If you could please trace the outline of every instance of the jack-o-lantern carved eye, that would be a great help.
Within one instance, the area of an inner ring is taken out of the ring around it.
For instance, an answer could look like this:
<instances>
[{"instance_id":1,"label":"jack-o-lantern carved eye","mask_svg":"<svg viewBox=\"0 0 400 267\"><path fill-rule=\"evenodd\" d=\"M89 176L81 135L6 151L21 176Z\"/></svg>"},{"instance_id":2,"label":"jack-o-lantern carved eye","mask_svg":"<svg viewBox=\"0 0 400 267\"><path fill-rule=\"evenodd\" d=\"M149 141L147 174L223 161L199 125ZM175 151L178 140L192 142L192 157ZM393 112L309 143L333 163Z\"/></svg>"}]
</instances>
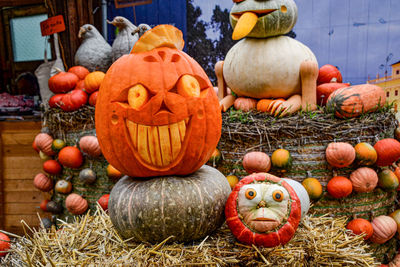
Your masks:
<instances>
[{"instance_id":1,"label":"jack-o-lantern carved eye","mask_svg":"<svg viewBox=\"0 0 400 267\"><path fill-rule=\"evenodd\" d=\"M251 200L255 198L257 194L256 190L252 188L250 188L246 190L245 194L246 198Z\"/></svg>"},{"instance_id":2,"label":"jack-o-lantern carved eye","mask_svg":"<svg viewBox=\"0 0 400 267\"><path fill-rule=\"evenodd\" d=\"M177 85L177 93L185 97L200 97L200 93L201 89L200 85L198 81L194 76L190 75L184 75L178 80Z\"/></svg>"},{"instance_id":3,"label":"jack-o-lantern carved eye","mask_svg":"<svg viewBox=\"0 0 400 267\"><path fill-rule=\"evenodd\" d=\"M273 199L278 202L282 202L283 198L284 200L284 195L282 191L280 190L275 190L272 194Z\"/></svg>"},{"instance_id":4,"label":"jack-o-lantern carved eye","mask_svg":"<svg viewBox=\"0 0 400 267\"><path fill-rule=\"evenodd\" d=\"M128 102L131 108L138 110L143 106L149 101L149 94L147 90L143 85L139 84L136 85L129 89L128 94Z\"/></svg>"}]
</instances>

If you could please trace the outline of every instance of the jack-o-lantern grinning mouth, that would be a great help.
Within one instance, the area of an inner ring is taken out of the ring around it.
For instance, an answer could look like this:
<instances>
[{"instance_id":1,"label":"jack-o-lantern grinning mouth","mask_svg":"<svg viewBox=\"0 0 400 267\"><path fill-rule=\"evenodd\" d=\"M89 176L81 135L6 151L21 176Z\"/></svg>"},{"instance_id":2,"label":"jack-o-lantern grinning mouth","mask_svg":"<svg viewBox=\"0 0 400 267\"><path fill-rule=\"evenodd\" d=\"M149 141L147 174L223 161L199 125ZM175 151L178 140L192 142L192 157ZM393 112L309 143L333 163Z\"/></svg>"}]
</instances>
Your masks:
<instances>
[{"instance_id":1,"label":"jack-o-lantern grinning mouth","mask_svg":"<svg viewBox=\"0 0 400 267\"><path fill-rule=\"evenodd\" d=\"M245 12L250 12L254 13L260 18L269 14L277 10L278 9L269 9L265 10L252 10L244 11L230 14L236 20L238 20L242 14L247 13Z\"/></svg>"},{"instance_id":2,"label":"jack-o-lantern grinning mouth","mask_svg":"<svg viewBox=\"0 0 400 267\"><path fill-rule=\"evenodd\" d=\"M185 139L189 122L189 118L186 119L173 124L157 126L151 126L139 124L127 119L126 120L126 125L134 148L142 160L149 165L159 167L167 167L176 161L185 147Z\"/></svg>"}]
</instances>

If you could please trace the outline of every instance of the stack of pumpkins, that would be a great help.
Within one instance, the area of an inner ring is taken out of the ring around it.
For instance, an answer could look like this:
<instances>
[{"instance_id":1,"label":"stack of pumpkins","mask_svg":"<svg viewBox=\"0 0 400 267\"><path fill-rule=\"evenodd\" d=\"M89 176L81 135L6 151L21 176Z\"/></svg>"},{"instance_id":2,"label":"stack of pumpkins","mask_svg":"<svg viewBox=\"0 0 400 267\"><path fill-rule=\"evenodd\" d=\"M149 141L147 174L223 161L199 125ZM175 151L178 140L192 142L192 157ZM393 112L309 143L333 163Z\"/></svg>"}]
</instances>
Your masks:
<instances>
[{"instance_id":1,"label":"stack of pumpkins","mask_svg":"<svg viewBox=\"0 0 400 267\"><path fill-rule=\"evenodd\" d=\"M367 143L359 143L353 147L351 144L343 142L335 142L328 145L326 151L326 160L333 168L345 168L353 164L357 169L352 172L349 178L342 176L335 176L327 183L327 190L330 196L337 199L341 199L350 195L353 191L356 193L367 193L372 192L378 185L382 190L389 191L399 190L399 180L400 168L394 163L400 159L400 142L391 138L387 138L377 141L374 146ZM373 218L372 223L367 220L360 218L354 219L348 223L347 228L357 234L364 234L364 240L370 239L373 243L382 244L393 238L397 231L400 233L400 210L397 210L388 216L383 215ZM321 191L316 192L317 185L311 183L306 188L311 196L315 196L316 200L323 195ZM395 168L393 172L390 168ZM315 183L319 183L316 179Z\"/></svg>"},{"instance_id":2,"label":"stack of pumpkins","mask_svg":"<svg viewBox=\"0 0 400 267\"><path fill-rule=\"evenodd\" d=\"M36 150L43 161L43 172L36 175L33 182L35 187L43 192L53 192L49 195L46 195L40 206L43 211L50 212L54 214L62 214L64 206L71 214L77 215L82 214L88 209L89 205L88 201L81 195L73 192L74 187L73 183L78 180L82 183L90 185L96 182L96 172L90 168L84 167L88 165L85 161L98 160L102 153L96 136L88 135L81 137L78 145L66 144L65 140L55 139L48 133L42 132L35 137L32 147ZM110 178L114 179L123 176L109 165L106 170ZM50 200L54 194L62 195L65 202ZM101 197L104 199L107 195Z\"/></svg>"},{"instance_id":3,"label":"stack of pumpkins","mask_svg":"<svg viewBox=\"0 0 400 267\"><path fill-rule=\"evenodd\" d=\"M50 108L60 108L66 112L71 112L79 109L88 103L91 106L95 106L99 87L103 79L105 74L100 71L89 72L89 70L82 66L73 66L66 72L60 70L57 74L51 77L48 82L50 90L55 94L49 99L49 103Z\"/></svg>"},{"instance_id":4,"label":"stack of pumpkins","mask_svg":"<svg viewBox=\"0 0 400 267\"><path fill-rule=\"evenodd\" d=\"M121 236L138 241L159 242L169 238L168 241L189 241L201 238L207 235L223 223L225 203L231 190L225 176L212 167L203 166L211 156L220 138L222 121L217 97L205 72L196 61L182 51L184 44L181 31L170 25L159 25L145 33L134 46L130 54L119 59L109 69L100 88L95 117L97 135L105 158L121 172L128 175L119 180L112 189L108 208L111 220Z\"/></svg>"}]
</instances>

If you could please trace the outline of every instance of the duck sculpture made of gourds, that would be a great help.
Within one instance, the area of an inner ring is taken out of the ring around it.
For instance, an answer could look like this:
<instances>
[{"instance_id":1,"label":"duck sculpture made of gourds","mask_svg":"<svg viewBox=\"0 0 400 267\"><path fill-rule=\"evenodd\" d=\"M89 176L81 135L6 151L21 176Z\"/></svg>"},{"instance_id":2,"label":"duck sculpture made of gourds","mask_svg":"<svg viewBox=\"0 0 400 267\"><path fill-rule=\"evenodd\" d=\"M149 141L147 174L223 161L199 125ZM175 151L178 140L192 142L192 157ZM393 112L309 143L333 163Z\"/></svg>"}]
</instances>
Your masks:
<instances>
[{"instance_id":1,"label":"duck sculpture made of gourds","mask_svg":"<svg viewBox=\"0 0 400 267\"><path fill-rule=\"evenodd\" d=\"M226 110L232 104L235 97L227 94L227 86L239 97L262 99L270 99L270 113L275 116L282 116L294 113L301 109L306 110L316 110L316 82L318 75L318 64L315 56L309 48L297 40L285 35L291 31L295 24L298 16L296 3L292 0L233 0L234 4L230 12L230 22L234 30L232 38L239 41L229 50L224 61L218 61L215 67L218 83L218 94L222 109Z\"/></svg>"}]
</instances>

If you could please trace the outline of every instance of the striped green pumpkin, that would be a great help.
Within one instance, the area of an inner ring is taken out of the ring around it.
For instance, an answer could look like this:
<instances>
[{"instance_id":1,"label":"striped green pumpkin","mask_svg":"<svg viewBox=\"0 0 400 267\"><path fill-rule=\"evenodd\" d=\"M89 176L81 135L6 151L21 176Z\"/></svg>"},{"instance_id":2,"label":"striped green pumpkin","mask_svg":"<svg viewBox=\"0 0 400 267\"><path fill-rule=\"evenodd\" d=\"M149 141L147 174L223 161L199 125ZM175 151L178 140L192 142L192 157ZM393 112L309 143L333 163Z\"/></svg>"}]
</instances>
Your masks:
<instances>
[{"instance_id":1,"label":"striped green pumpkin","mask_svg":"<svg viewBox=\"0 0 400 267\"><path fill-rule=\"evenodd\" d=\"M212 232L224 222L224 210L226 201L231 191L229 184L225 176L217 170L205 165L196 172L185 177L171 176L159 177L144 180L126 176L117 182L110 194L109 204L108 208L111 221L121 236L140 242L143 241L153 243L160 242L171 236L175 237L168 240L184 242L203 238Z\"/></svg>"}]
</instances>

